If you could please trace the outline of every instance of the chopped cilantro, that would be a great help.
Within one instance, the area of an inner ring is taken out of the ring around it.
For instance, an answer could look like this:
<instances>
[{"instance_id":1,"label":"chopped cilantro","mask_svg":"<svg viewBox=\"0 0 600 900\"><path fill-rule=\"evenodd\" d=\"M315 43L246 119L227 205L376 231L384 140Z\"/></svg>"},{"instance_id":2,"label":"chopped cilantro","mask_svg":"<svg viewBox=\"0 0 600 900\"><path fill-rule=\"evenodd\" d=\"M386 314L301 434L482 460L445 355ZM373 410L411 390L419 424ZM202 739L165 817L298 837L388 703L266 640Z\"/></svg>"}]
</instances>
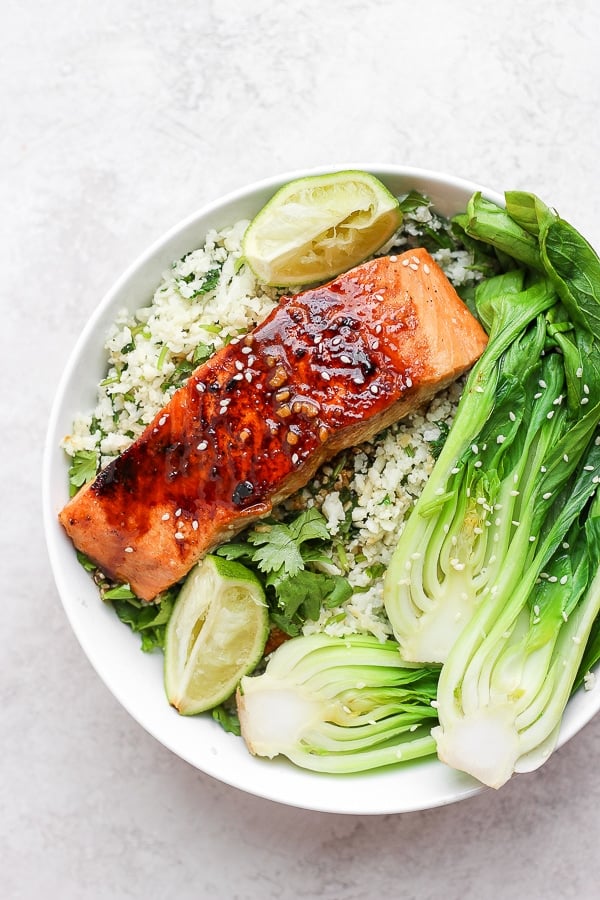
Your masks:
<instances>
[{"instance_id":1,"label":"chopped cilantro","mask_svg":"<svg viewBox=\"0 0 600 900\"><path fill-rule=\"evenodd\" d=\"M162 383L162 390L166 391L172 388L178 388L186 381L194 370L196 366L191 362L184 359L176 365L175 369L167 379Z\"/></svg>"},{"instance_id":2,"label":"chopped cilantro","mask_svg":"<svg viewBox=\"0 0 600 900\"><path fill-rule=\"evenodd\" d=\"M434 459L437 459L440 454L445 442L450 429L449 425L444 421L442 420L436 423L436 424L440 432L439 437L429 442L430 449Z\"/></svg>"},{"instance_id":3,"label":"chopped cilantro","mask_svg":"<svg viewBox=\"0 0 600 900\"><path fill-rule=\"evenodd\" d=\"M211 344L199 343L194 350L192 361L195 367L204 362L214 354L215 350L214 345Z\"/></svg>"}]
</instances>

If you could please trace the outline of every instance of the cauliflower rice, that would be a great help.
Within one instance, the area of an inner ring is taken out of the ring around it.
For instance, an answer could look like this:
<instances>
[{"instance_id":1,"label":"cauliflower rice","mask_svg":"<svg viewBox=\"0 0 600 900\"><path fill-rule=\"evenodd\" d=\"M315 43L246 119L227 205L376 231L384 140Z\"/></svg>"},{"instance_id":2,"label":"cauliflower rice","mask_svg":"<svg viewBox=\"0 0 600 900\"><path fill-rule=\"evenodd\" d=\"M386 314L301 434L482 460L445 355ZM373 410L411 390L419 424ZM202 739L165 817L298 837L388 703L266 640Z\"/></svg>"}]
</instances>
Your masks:
<instances>
[{"instance_id":1,"label":"cauliflower rice","mask_svg":"<svg viewBox=\"0 0 600 900\"><path fill-rule=\"evenodd\" d=\"M101 467L122 452L137 438L190 372L204 359L261 322L277 304L281 292L258 283L250 269L242 260L241 242L248 223L244 219L223 230L209 232L203 247L189 253L166 271L150 305L139 309L132 315L123 310L107 336L108 367L106 376L99 386L97 404L93 412L79 415L62 443L69 456L81 451L96 451ZM437 395L430 404L390 428L372 440L324 466L310 485L288 503L320 507L333 541L332 572L345 575L355 592L340 608L322 610L319 620L305 623L304 633L322 631L335 636L368 631L383 641L392 632L383 607L383 578L406 519L434 464L433 444L444 436L451 423L461 391L460 382ZM402 228L379 253L416 245L423 224L435 231L445 226L425 205L406 216ZM475 281L479 275L469 267L473 261L467 250L443 250L432 254L456 287Z\"/></svg>"}]
</instances>

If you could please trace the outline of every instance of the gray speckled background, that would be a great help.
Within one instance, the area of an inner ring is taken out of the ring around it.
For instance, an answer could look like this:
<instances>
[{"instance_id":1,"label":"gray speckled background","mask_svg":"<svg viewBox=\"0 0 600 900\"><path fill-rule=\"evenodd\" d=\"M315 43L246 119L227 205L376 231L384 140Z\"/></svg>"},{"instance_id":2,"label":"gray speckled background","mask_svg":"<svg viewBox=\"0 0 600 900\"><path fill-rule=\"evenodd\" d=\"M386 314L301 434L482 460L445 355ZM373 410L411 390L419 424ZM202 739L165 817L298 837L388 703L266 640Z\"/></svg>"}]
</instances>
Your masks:
<instances>
[{"instance_id":1,"label":"gray speckled background","mask_svg":"<svg viewBox=\"0 0 600 900\"><path fill-rule=\"evenodd\" d=\"M95 675L68 627L48 567L40 517L40 462L49 407L66 358L86 319L112 281L145 246L193 209L246 182L295 168L352 161L392 162L445 170L493 187L531 189L544 197L600 247L598 166L600 90L600 8L594 0L524 0L410 3L303 0L241 2L68 0L4 0L1 16L0 249L2 256L2 524L0 528L3 591L0 786L0 894L8 900L126 898L372 898L486 900L490 898L591 898L599 895L600 722L597 718L539 771L457 805L403 816L345 817L286 808L242 794L192 769L154 741L120 707Z\"/></svg>"}]
</instances>

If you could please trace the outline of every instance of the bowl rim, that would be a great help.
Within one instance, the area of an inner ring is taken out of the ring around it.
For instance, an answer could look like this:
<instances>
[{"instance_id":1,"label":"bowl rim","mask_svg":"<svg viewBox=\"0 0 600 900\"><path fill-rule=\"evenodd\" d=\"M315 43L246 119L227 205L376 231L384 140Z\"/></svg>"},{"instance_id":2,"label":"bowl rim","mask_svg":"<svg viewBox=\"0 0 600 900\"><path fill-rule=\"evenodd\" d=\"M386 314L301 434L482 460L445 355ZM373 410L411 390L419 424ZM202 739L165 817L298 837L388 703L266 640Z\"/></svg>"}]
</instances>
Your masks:
<instances>
[{"instance_id":1,"label":"bowl rim","mask_svg":"<svg viewBox=\"0 0 600 900\"><path fill-rule=\"evenodd\" d=\"M137 705L107 669L106 664L90 636L82 627L79 604L87 605L85 599L70 590L71 573L77 572L70 562L64 569L65 547L68 542L73 562L83 572L68 541L58 523L52 485L59 454L64 468L64 490L67 490L66 467L59 447L61 419L67 394L83 352L110 310L114 319L116 300L136 277L175 241L201 221L212 218L223 208L268 191L273 192L282 185L296 178L345 170L360 170L370 172L383 180L397 178L412 182L426 181L442 190L462 191L467 196L477 190L501 205L504 196L473 181L426 168L372 162L326 165L288 171L243 185L199 207L152 241L116 279L90 315L73 346L57 386L48 421L43 449L42 476L43 523L50 565L66 617L84 653L100 678L133 719L165 747L197 769L224 783L250 794L290 806L323 812L371 815L406 812L445 805L488 790L470 777L450 769L453 779L436 778L437 772L431 766L448 768L434 758L409 765L426 770L425 779L432 778L435 783L434 796L421 797L409 790L407 796L396 797L380 782L388 777L389 769L354 776L324 776L298 770L285 760L255 760L242 748L255 765L263 766L264 779L245 766L243 773L224 770L219 753L204 754L200 765L196 753L184 750L179 739L181 717L174 715L172 736L166 735L155 725L148 704ZM580 689L570 699L561 724L557 748L574 736L600 710L600 696L594 701ZM356 786L361 780L368 786L355 803L345 789L327 790L333 783ZM301 777L292 791L282 791L286 773ZM268 773L280 773L285 766L284 775L273 782ZM370 801L369 785L380 786ZM163 693L157 700L169 708ZM142 656L134 642L130 651ZM138 308L143 304L139 298L130 308ZM315 793L306 789L308 777ZM90 585L97 591L90 578L84 573ZM70 409L71 420L77 411ZM111 610L115 622L122 627Z\"/></svg>"}]
</instances>

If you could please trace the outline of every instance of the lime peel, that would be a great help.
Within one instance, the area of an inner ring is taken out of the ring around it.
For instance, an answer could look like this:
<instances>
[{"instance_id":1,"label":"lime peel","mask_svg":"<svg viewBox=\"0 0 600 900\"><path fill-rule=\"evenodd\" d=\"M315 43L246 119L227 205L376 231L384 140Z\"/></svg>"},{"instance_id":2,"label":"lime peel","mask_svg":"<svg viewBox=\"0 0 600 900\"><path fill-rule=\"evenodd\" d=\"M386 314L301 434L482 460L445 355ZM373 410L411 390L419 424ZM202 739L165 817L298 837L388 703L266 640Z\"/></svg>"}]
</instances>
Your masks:
<instances>
[{"instance_id":1,"label":"lime peel","mask_svg":"<svg viewBox=\"0 0 600 900\"><path fill-rule=\"evenodd\" d=\"M260 281L266 284L284 286L305 285L328 280L362 262L381 248L400 226L402 215L397 198L372 174L356 170L309 176L291 181L278 190L250 223L243 238L243 256Z\"/></svg>"},{"instance_id":2,"label":"lime peel","mask_svg":"<svg viewBox=\"0 0 600 900\"><path fill-rule=\"evenodd\" d=\"M215 707L232 695L241 677L254 669L261 658L269 631L268 611L262 586L254 574L240 563L209 555L194 567L186 579L175 605L166 633L164 671L166 693L169 701L182 715L193 715Z\"/></svg>"}]
</instances>

